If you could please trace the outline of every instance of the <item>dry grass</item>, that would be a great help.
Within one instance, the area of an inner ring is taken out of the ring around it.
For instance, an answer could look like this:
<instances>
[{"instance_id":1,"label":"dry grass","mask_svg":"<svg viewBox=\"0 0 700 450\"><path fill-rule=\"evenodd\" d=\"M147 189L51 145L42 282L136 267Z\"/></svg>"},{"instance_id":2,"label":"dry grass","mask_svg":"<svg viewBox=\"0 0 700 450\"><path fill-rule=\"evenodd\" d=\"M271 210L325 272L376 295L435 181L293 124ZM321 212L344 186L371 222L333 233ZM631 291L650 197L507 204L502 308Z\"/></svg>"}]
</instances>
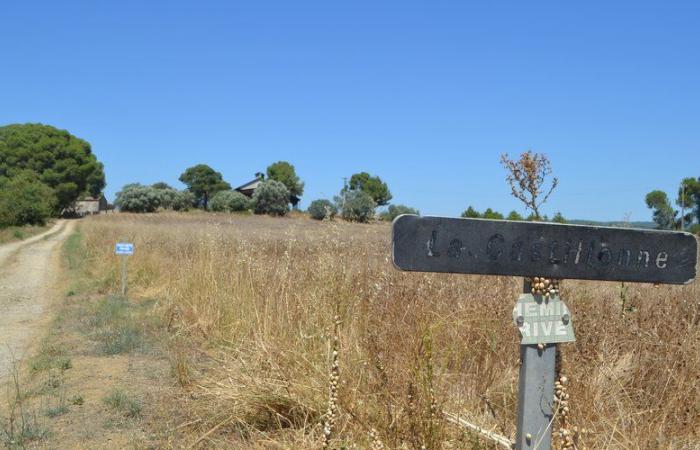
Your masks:
<instances>
[{"instance_id":1,"label":"dry grass","mask_svg":"<svg viewBox=\"0 0 700 450\"><path fill-rule=\"evenodd\" d=\"M102 290L118 291L118 262L112 251L115 240L134 241L137 253L129 260L130 294L157 299L171 336L173 381L189 391L181 429L192 434L192 444L216 447L235 444L239 448L319 448L324 440L322 424L328 404L330 367L335 317L339 316L339 356L338 412L332 435L332 447L382 448L489 448L476 437L446 422L439 414L441 408L507 436L513 437L517 396L518 336L510 315L522 282L514 278L405 273L395 270L390 261L389 226L315 222L301 218L288 219L195 214L121 215L89 218L81 224L90 257L89 264L96 278L114 280ZM578 342L562 346L564 371L570 380L570 424L588 430L578 448L675 449L700 447L700 288L696 285L658 288L627 284L624 311L618 283L565 282L562 295L573 312Z\"/></svg>"},{"instance_id":2,"label":"dry grass","mask_svg":"<svg viewBox=\"0 0 700 450\"><path fill-rule=\"evenodd\" d=\"M47 225L41 226L34 226L30 225L22 226L18 226L0 227L0 244L17 241L20 241L31 237L46 231L50 229L53 223L48 223Z\"/></svg>"}]
</instances>

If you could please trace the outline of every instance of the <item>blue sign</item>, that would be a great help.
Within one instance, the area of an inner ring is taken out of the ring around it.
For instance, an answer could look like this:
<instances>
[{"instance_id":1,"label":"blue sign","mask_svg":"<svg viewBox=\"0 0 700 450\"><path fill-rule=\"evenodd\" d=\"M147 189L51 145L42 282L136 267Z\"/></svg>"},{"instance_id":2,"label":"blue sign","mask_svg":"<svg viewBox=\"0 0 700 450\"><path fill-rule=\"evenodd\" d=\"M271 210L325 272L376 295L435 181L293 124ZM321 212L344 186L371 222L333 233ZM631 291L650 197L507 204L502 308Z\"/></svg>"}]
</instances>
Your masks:
<instances>
[{"instance_id":1,"label":"blue sign","mask_svg":"<svg viewBox=\"0 0 700 450\"><path fill-rule=\"evenodd\" d=\"M133 255L134 249L134 244L130 243L117 243L115 247L115 251L116 255Z\"/></svg>"}]
</instances>

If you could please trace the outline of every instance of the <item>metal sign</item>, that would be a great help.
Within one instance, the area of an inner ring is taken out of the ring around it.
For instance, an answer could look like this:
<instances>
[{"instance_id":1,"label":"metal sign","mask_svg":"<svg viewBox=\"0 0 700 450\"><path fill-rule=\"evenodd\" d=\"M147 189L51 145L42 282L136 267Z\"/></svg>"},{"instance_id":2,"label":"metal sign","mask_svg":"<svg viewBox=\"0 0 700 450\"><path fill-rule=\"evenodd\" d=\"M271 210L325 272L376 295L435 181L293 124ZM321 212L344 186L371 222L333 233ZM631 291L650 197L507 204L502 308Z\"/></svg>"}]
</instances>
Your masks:
<instances>
[{"instance_id":1,"label":"metal sign","mask_svg":"<svg viewBox=\"0 0 700 450\"><path fill-rule=\"evenodd\" d=\"M575 341L572 323L571 315L567 307L558 296L546 297L538 295L526 294L521 294L513 311L513 319L521 334L521 345L562 343Z\"/></svg>"},{"instance_id":2,"label":"metal sign","mask_svg":"<svg viewBox=\"0 0 700 450\"><path fill-rule=\"evenodd\" d=\"M403 214L395 219L393 225L393 262L400 270L413 271L525 276L543 276L560 279L579 279L684 284L694 280L697 270L697 240L691 233L516 221L422 217Z\"/></svg>"},{"instance_id":3,"label":"metal sign","mask_svg":"<svg viewBox=\"0 0 700 450\"><path fill-rule=\"evenodd\" d=\"M134 244L130 243L126 243L120 242L122 243L117 243L115 247L115 254L118 255L133 255L134 251Z\"/></svg>"}]
</instances>

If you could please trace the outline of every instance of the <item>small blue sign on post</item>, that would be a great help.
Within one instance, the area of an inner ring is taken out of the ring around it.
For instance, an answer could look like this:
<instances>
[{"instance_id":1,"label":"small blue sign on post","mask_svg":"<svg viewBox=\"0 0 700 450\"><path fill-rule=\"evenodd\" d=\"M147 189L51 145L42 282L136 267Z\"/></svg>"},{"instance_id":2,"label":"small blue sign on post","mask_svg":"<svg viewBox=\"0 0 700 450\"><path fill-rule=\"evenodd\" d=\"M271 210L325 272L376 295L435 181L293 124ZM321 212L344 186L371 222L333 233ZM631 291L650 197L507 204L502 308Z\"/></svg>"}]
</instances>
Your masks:
<instances>
[{"instance_id":1,"label":"small blue sign on post","mask_svg":"<svg viewBox=\"0 0 700 450\"><path fill-rule=\"evenodd\" d=\"M134 251L134 244L130 243L125 243L121 242L116 244L115 249L115 254L118 255L133 255Z\"/></svg>"},{"instance_id":2,"label":"small blue sign on post","mask_svg":"<svg viewBox=\"0 0 700 450\"><path fill-rule=\"evenodd\" d=\"M126 256L131 256L134 252L134 245L135 244L131 243L120 242L115 244L115 254L120 256L121 276L121 290L122 296L126 296L127 285Z\"/></svg>"}]
</instances>

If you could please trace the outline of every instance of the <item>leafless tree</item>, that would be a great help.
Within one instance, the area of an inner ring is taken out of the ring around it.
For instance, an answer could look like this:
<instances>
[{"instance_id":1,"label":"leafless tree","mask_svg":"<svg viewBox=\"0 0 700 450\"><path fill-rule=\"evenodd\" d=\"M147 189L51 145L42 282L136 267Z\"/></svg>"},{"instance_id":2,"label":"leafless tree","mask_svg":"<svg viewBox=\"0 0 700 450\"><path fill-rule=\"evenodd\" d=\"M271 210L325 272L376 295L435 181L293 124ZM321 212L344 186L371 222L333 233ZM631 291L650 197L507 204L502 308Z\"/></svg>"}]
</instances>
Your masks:
<instances>
[{"instance_id":1,"label":"leafless tree","mask_svg":"<svg viewBox=\"0 0 700 450\"><path fill-rule=\"evenodd\" d=\"M515 160L509 158L508 154L501 155L501 163L508 173L506 180L510 186L514 197L523 202L527 209L531 210L536 220L541 220L540 206L545 203L558 184L558 179L554 176L547 188L547 177L552 174L551 163L546 155L528 151L521 154L519 159Z\"/></svg>"}]
</instances>

